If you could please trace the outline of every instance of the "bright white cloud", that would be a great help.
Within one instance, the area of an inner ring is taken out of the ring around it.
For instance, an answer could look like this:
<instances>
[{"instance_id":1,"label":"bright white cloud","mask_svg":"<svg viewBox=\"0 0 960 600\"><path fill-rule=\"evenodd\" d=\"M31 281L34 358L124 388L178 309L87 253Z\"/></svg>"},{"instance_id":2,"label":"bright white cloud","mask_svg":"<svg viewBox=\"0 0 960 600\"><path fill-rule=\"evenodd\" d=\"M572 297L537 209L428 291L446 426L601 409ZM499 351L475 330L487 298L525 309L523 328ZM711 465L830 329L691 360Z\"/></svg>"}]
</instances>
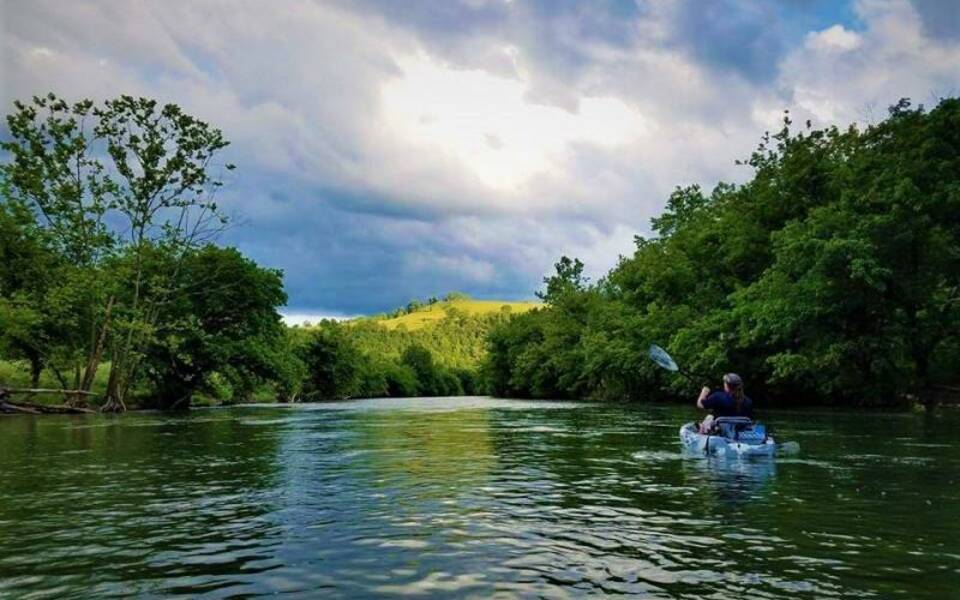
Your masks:
<instances>
[{"instance_id":1,"label":"bright white cloud","mask_svg":"<svg viewBox=\"0 0 960 600\"><path fill-rule=\"evenodd\" d=\"M291 312L283 311L281 315L283 322L289 326L316 324L324 320L342 321L355 318L360 315L349 315L338 313L299 312Z\"/></svg>"},{"instance_id":2,"label":"bright white cloud","mask_svg":"<svg viewBox=\"0 0 960 600\"><path fill-rule=\"evenodd\" d=\"M402 144L442 153L473 174L486 186L500 192L521 192L521 186L536 176L551 177L559 174L570 145L580 143L611 149L642 138L646 128L643 117L620 99L611 97L580 97L577 112L529 102L526 98L529 88L526 82L490 74L484 71L451 68L422 53L398 60L401 73L384 83L381 89L383 115L389 133Z\"/></svg>"},{"instance_id":3,"label":"bright white cloud","mask_svg":"<svg viewBox=\"0 0 960 600\"><path fill-rule=\"evenodd\" d=\"M916 102L929 102L939 96L957 93L960 82L960 44L933 39L926 35L920 17L911 3L906 0L862 0L855 5L866 29L856 33L835 26L809 35L805 45L791 53L784 61L781 68L780 85L791 94L791 106L798 117L811 118L819 124L844 124L855 121L863 122L883 118L886 107L902 97L909 97Z\"/></svg>"},{"instance_id":4,"label":"bright white cloud","mask_svg":"<svg viewBox=\"0 0 960 600\"><path fill-rule=\"evenodd\" d=\"M842 53L858 48L862 43L862 39L860 35L855 32L846 29L841 25L834 25L822 31L809 33L806 40L806 47L811 50L818 52L830 54Z\"/></svg>"}]
</instances>

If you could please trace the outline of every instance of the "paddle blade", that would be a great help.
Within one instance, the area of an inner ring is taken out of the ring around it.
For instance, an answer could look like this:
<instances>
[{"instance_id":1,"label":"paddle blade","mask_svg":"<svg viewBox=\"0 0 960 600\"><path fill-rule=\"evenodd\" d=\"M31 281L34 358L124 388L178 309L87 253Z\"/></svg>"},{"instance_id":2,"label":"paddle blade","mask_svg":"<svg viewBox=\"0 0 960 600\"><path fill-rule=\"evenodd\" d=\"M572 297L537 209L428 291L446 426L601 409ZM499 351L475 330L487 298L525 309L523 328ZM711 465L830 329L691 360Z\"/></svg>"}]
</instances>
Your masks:
<instances>
[{"instance_id":1,"label":"paddle blade","mask_svg":"<svg viewBox=\"0 0 960 600\"><path fill-rule=\"evenodd\" d=\"M662 348L654 344L649 347L649 355L652 360L661 367L674 372L678 371L678 366L667 352Z\"/></svg>"},{"instance_id":2,"label":"paddle blade","mask_svg":"<svg viewBox=\"0 0 960 600\"><path fill-rule=\"evenodd\" d=\"M789 442L786 442L778 445L778 449L782 454L789 455L794 455L800 453L800 447L798 443L793 441Z\"/></svg>"}]
</instances>

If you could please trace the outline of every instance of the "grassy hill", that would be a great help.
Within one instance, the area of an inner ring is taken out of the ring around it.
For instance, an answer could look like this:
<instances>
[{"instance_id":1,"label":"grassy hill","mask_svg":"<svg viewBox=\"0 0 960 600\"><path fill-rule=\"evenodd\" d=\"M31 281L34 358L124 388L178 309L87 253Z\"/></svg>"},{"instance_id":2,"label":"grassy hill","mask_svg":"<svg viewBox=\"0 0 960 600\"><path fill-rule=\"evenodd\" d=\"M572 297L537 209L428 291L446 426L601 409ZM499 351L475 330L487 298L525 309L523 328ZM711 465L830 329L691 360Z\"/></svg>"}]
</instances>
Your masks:
<instances>
[{"instance_id":1,"label":"grassy hill","mask_svg":"<svg viewBox=\"0 0 960 600\"><path fill-rule=\"evenodd\" d=\"M535 302L514 302L491 300L475 300L460 294L452 294L443 299L432 298L424 302L415 301L388 314L363 317L340 323L345 334L359 350L375 360L399 361L402 354L409 346L419 346L428 350L437 364L444 367L475 370L486 353L486 337L492 327L513 315L526 313L541 305Z\"/></svg>"},{"instance_id":2,"label":"grassy hill","mask_svg":"<svg viewBox=\"0 0 960 600\"><path fill-rule=\"evenodd\" d=\"M454 299L441 301L423 306L407 314L386 318L372 318L379 324L391 330L402 328L413 331L437 324L449 316L459 314L473 317L497 314L520 314L531 310L541 305L536 302L510 302L495 300Z\"/></svg>"}]
</instances>

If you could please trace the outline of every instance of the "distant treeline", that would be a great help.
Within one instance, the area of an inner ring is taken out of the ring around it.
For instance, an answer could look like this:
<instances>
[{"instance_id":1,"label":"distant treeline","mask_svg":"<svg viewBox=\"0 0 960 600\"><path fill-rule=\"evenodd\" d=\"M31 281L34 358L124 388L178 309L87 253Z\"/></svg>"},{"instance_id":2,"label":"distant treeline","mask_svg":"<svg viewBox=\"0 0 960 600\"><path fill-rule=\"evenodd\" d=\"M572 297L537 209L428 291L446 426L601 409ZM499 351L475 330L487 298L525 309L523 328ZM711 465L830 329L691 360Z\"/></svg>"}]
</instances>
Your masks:
<instances>
[{"instance_id":1,"label":"distant treeline","mask_svg":"<svg viewBox=\"0 0 960 600\"><path fill-rule=\"evenodd\" d=\"M415 329L408 329L402 326L389 329L374 320L358 320L349 324L349 334L361 350L369 354L397 360L410 345L419 345L429 350L439 364L446 367L477 370L486 354L487 335L494 326L505 321L508 313L495 312L480 314L470 314L455 307L444 305L444 318Z\"/></svg>"},{"instance_id":2,"label":"distant treeline","mask_svg":"<svg viewBox=\"0 0 960 600\"><path fill-rule=\"evenodd\" d=\"M303 367L302 381L290 398L303 401L368 397L452 396L477 393L478 385L475 369L445 367L436 361L432 352L418 342L407 345L397 357L364 350L354 335L355 331L351 326L330 321L326 321L312 328L291 330L290 334L294 340L294 350Z\"/></svg>"},{"instance_id":3,"label":"distant treeline","mask_svg":"<svg viewBox=\"0 0 960 600\"><path fill-rule=\"evenodd\" d=\"M960 99L946 99L930 112L900 101L883 122L866 128L794 130L787 114L781 131L765 137L745 164L754 177L743 185L721 184L708 194L695 185L674 191L663 214L652 221L653 239L636 238L636 250L596 283L586 281L580 261L562 258L541 296L551 307L514 317L493 331L484 374L495 392L501 396L647 398L694 393L695 386L656 368L646 356L649 343L664 345L683 366L714 383L725 370L743 374L751 394L784 403L819 402L854 405L932 399L946 386L960 383Z\"/></svg>"},{"instance_id":4,"label":"distant treeline","mask_svg":"<svg viewBox=\"0 0 960 600\"><path fill-rule=\"evenodd\" d=\"M406 306L397 308L389 312L374 316L373 318L395 318L414 313L424 308L446 302L454 302L460 300L470 300L470 295L460 292L451 292L441 297L433 296L429 297L425 300L415 299L411 300Z\"/></svg>"},{"instance_id":5,"label":"distant treeline","mask_svg":"<svg viewBox=\"0 0 960 600\"><path fill-rule=\"evenodd\" d=\"M296 356L303 366L303 385L294 393L304 399L330 399L356 397L386 397L468 395L487 392L486 382L480 378L479 368L486 353L487 336L495 326L506 321L510 312L471 314L456 308L455 301L466 298L461 295L448 295L443 302L444 317L416 329L401 327L389 328L381 323L379 318L342 322L324 321L314 326L292 328L289 333ZM403 310L402 314L412 314L438 303L428 301Z\"/></svg>"}]
</instances>

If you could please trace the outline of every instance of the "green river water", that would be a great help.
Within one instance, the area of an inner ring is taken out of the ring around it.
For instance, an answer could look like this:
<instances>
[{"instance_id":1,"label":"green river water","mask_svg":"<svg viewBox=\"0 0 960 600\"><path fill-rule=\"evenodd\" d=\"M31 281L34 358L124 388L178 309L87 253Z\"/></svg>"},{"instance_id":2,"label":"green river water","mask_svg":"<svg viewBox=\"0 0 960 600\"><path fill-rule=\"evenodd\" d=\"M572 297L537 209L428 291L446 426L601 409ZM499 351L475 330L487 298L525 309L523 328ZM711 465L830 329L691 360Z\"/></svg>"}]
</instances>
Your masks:
<instances>
[{"instance_id":1,"label":"green river water","mask_svg":"<svg viewBox=\"0 0 960 600\"><path fill-rule=\"evenodd\" d=\"M183 415L140 413L118 416L0 417L0 598L212 597L537 597L558 598L597 594L663 598L960 598L960 410L935 415L806 411L762 413L780 439L800 442L801 454L740 462L683 456L676 430L697 415L691 408L450 398L405 400L368 400L291 407L255 406L194 411Z\"/></svg>"}]
</instances>

